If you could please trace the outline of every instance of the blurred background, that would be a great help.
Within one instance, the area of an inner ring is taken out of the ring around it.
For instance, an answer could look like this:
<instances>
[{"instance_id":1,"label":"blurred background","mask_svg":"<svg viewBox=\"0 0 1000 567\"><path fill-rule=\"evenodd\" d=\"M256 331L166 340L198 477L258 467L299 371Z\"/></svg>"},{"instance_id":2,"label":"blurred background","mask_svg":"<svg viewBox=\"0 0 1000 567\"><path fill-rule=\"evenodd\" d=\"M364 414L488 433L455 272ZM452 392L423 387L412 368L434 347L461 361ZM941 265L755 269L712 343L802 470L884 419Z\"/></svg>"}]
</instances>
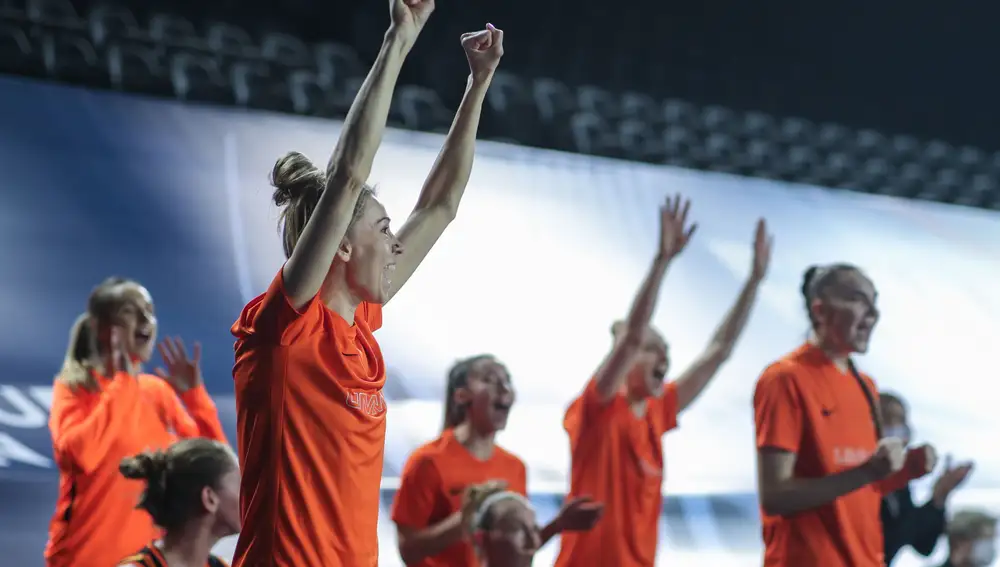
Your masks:
<instances>
[{"instance_id":1,"label":"blurred background","mask_svg":"<svg viewBox=\"0 0 1000 567\"><path fill-rule=\"evenodd\" d=\"M468 68L457 38L490 22L505 30L505 55L490 91L473 176L459 218L387 313L380 339L390 371L386 392L391 407L383 484L382 565L401 566L387 510L408 452L439 433L446 368L458 358L492 351L510 367L519 398L501 442L528 462L531 497L545 520L555 514L567 485L568 449L561 418L610 345L609 324L624 314L655 247L656 207L668 192L692 197L699 234L669 278L655 323L667 333L675 370L696 357L747 276L754 219L766 216L777 240L772 267L747 332L719 378L666 439L667 471L659 561L664 565L753 566L761 561L750 401L754 380L768 362L799 344L808 328L797 287L808 264L848 260L865 268L878 285L883 318L862 368L909 401L917 438L978 466L953 501L1000 510L999 392L994 379L1000 308L995 282L1000 278L1000 80L990 69L1000 53L992 31L1000 9L988 4L822 4L720 0L699 3L557 1L440 2L405 67L373 178L391 215L400 222L413 204L462 93ZM323 163L335 143L342 118L379 47L388 19L385 2L350 0L159 1L0 0L0 265L0 312L5 323L0 339L0 565L39 566L57 483L47 424L52 378L60 366L72 321L83 310L90 289L110 273L137 278L154 294L163 333L203 342L205 377L231 439L236 440L229 327L247 300L264 290L283 260L266 176L278 155L295 148ZM551 543L534 564L551 565L559 545ZM930 565L933 561L905 554L894 565ZM927 495L929 479L914 487L919 502Z\"/></svg>"}]
</instances>

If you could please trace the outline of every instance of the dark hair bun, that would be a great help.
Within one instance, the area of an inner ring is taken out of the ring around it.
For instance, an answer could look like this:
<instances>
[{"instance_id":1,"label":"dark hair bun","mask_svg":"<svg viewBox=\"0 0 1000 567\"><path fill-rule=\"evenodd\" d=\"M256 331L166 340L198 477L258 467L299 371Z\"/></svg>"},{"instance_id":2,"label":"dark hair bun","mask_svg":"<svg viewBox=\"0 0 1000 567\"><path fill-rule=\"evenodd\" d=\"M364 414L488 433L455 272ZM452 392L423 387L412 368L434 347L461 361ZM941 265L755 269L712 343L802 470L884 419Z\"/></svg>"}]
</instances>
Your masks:
<instances>
[{"instance_id":1,"label":"dark hair bun","mask_svg":"<svg viewBox=\"0 0 1000 567\"><path fill-rule=\"evenodd\" d=\"M319 193L324 188L326 181L324 173L318 168L304 155L298 152L289 152L277 160L272 170L270 177L271 184L275 187L273 195L273 201L277 206L282 207L294 200L310 193Z\"/></svg>"},{"instance_id":2,"label":"dark hair bun","mask_svg":"<svg viewBox=\"0 0 1000 567\"><path fill-rule=\"evenodd\" d=\"M119 470L126 478L147 481L151 484L155 484L166 475L167 469L167 459L166 454L161 451L154 452L144 452L132 457L128 457L122 460L119 466Z\"/></svg>"},{"instance_id":3,"label":"dark hair bun","mask_svg":"<svg viewBox=\"0 0 1000 567\"><path fill-rule=\"evenodd\" d=\"M800 291L803 296L808 300L811 286L818 270L818 266L813 265L807 268L804 273Z\"/></svg>"}]
</instances>

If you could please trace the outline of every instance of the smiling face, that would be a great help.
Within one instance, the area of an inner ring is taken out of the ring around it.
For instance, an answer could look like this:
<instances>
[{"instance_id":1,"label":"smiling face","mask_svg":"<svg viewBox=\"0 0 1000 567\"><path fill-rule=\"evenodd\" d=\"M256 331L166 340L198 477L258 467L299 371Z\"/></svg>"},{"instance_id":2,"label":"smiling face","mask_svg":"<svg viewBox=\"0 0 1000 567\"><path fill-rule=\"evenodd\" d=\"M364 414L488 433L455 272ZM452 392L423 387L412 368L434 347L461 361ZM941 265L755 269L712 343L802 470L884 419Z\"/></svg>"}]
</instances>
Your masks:
<instances>
[{"instance_id":1,"label":"smiling face","mask_svg":"<svg viewBox=\"0 0 1000 567\"><path fill-rule=\"evenodd\" d=\"M392 278L398 256L403 252L400 242L390 228L390 220L383 205L370 195L365 198L361 213L354 221L349 230L338 256L347 263L345 273L348 287L355 296L366 302L383 304L388 300L391 294Z\"/></svg>"}]
</instances>

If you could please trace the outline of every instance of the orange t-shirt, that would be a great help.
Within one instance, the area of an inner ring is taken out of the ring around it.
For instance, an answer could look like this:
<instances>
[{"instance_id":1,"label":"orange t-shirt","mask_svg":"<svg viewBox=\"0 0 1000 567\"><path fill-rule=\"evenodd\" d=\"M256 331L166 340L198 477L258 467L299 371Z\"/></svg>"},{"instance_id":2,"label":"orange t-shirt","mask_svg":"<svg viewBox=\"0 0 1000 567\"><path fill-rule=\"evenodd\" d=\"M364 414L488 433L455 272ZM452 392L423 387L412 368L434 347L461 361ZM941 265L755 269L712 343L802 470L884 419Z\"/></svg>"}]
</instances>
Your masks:
<instances>
[{"instance_id":1,"label":"orange t-shirt","mask_svg":"<svg viewBox=\"0 0 1000 567\"><path fill-rule=\"evenodd\" d=\"M662 395L648 400L645 414L638 418L632 411L626 398L619 394L603 405L596 388L596 381L591 380L581 396L571 404L565 416L564 427L569 435L571 447L571 487L569 497L588 496L605 503L604 516L593 529L587 532L568 532L561 535L561 548L555 567L589 567L600 566L631 567L651 567L655 562L659 517L661 512L664 463L661 439L663 434L677 427L678 399L675 383L667 384Z\"/></svg>"},{"instance_id":2,"label":"orange t-shirt","mask_svg":"<svg viewBox=\"0 0 1000 567\"><path fill-rule=\"evenodd\" d=\"M859 465L869 458L877 446L878 441L869 403L854 376L840 371L821 350L810 344L805 344L767 368L757 382L753 401L755 417L757 448L770 447L797 454L794 476L801 478L817 478L831 475ZM765 567L883 567L883 539L880 518L881 491L876 483L839 498L825 506L787 517L762 515ZM876 386L869 377L861 375L872 396L878 396Z\"/></svg>"},{"instance_id":3,"label":"orange t-shirt","mask_svg":"<svg viewBox=\"0 0 1000 567\"><path fill-rule=\"evenodd\" d=\"M226 441L214 404L203 387L192 388L179 397L167 382L157 376L118 373L113 380L94 374L100 387L98 391L73 390L58 380L54 385L52 408L49 422L55 457L60 476L58 501L51 521L45 555L47 567L104 567L115 564L124 556L140 548L159 535L148 513L135 509L144 484L122 477L118 468L122 459L148 449L164 449L179 438L201 436Z\"/></svg>"},{"instance_id":4,"label":"orange t-shirt","mask_svg":"<svg viewBox=\"0 0 1000 567\"><path fill-rule=\"evenodd\" d=\"M382 390L386 378L382 354L372 332L381 326L381 305L364 303L358 307L353 326L325 305L318 296L299 310L293 308L284 292L283 275L279 271L266 293L250 301L231 330L236 338L234 370L239 452L242 470L241 499L242 528L235 550L235 567L374 567L378 561L377 526L387 409Z\"/></svg>"},{"instance_id":5,"label":"orange t-shirt","mask_svg":"<svg viewBox=\"0 0 1000 567\"><path fill-rule=\"evenodd\" d=\"M392 519L397 525L419 529L435 525L460 509L464 491L467 486L493 480L507 481L509 490L526 496L526 466L519 458L497 446L489 460L481 461L472 456L449 429L437 439L416 449L409 458L402 473L401 482L392 505ZM410 567L474 567L479 564L474 549L469 543L462 541L454 544L438 555L415 563Z\"/></svg>"}]
</instances>

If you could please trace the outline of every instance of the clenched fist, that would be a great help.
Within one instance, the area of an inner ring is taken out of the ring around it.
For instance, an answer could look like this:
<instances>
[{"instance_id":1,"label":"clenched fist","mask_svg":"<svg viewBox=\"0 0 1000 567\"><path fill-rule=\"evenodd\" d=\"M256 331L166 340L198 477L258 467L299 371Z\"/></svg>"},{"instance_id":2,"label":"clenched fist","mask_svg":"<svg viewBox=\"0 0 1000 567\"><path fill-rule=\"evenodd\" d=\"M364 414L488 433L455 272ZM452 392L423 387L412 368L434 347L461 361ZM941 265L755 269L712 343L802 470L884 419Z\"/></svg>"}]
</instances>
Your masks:
<instances>
[{"instance_id":1,"label":"clenched fist","mask_svg":"<svg viewBox=\"0 0 1000 567\"><path fill-rule=\"evenodd\" d=\"M877 479L883 479L901 470L906 462L906 454L905 443L900 439L893 437L881 439L876 450L865 465Z\"/></svg>"}]
</instances>

